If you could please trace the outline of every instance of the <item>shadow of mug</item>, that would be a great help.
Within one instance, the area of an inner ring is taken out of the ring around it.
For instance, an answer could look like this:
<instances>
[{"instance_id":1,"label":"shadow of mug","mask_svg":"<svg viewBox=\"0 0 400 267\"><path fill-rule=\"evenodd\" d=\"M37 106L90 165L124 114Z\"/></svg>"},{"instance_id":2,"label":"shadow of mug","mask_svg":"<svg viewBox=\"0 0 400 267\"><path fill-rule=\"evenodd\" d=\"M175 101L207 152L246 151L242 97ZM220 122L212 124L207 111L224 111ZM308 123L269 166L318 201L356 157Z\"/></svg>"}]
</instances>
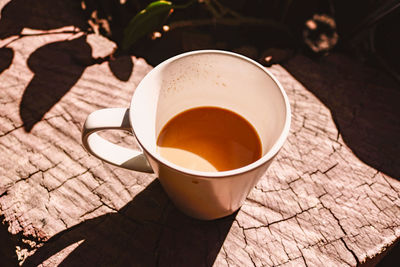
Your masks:
<instances>
[{"instance_id":1,"label":"shadow of mug","mask_svg":"<svg viewBox=\"0 0 400 267\"><path fill-rule=\"evenodd\" d=\"M151 183L130 202L118 211L114 213L109 213L83 222L59 233L52 237L31 256L24 262L23 266L37 266L68 247L78 242L82 242L58 264L62 266L212 266L235 218L237 213L214 221L202 221L191 218L178 211L170 201L164 192L157 178Z\"/></svg>"}]
</instances>

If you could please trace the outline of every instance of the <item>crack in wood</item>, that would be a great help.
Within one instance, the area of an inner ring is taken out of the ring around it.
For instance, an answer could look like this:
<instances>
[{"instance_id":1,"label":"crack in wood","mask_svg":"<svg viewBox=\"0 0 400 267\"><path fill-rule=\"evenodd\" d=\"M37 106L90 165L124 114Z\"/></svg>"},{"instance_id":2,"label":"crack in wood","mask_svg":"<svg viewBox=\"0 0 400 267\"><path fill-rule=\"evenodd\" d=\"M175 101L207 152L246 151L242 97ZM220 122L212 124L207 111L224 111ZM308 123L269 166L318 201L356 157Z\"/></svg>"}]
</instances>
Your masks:
<instances>
[{"instance_id":1,"label":"crack in wood","mask_svg":"<svg viewBox=\"0 0 400 267\"><path fill-rule=\"evenodd\" d=\"M283 241L282 242L282 238L280 238L280 242L282 246L283 250L285 253L288 259L288 262L292 260L293 260L287 251Z\"/></svg>"},{"instance_id":2,"label":"crack in wood","mask_svg":"<svg viewBox=\"0 0 400 267\"><path fill-rule=\"evenodd\" d=\"M304 256L303 252L299 247L298 249L301 255L301 259L302 258L304 263L306 267L308 267L308 265L305 257Z\"/></svg>"},{"instance_id":3,"label":"crack in wood","mask_svg":"<svg viewBox=\"0 0 400 267\"><path fill-rule=\"evenodd\" d=\"M41 173L43 179L43 173L44 173L52 169L57 167L61 162L59 162L50 167L46 169L42 169L38 168L39 169L29 174L27 175L29 176L22 177L17 180L13 182L13 184L17 184L23 181L25 181L29 179L33 176L39 173ZM48 191L47 187L41 184L44 188ZM34 166L35 165L30 162L32 166L33 165Z\"/></svg>"},{"instance_id":4,"label":"crack in wood","mask_svg":"<svg viewBox=\"0 0 400 267\"><path fill-rule=\"evenodd\" d=\"M249 258L251 261L254 267L256 267L257 266L255 262L249 252L246 251L249 257Z\"/></svg>"},{"instance_id":5,"label":"crack in wood","mask_svg":"<svg viewBox=\"0 0 400 267\"><path fill-rule=\"evenodd\" d=\"M398 191L397 190L397 189L393 187L391 183L390 183L386 177L386 176L383 175L383 178L392 190L397 193L399 198L400 198L400 192Z\"/></svg>"},{"instance_id":6,"label":"crack in wood","mask_svg":"<svg viewBox=\"0 0 400 267\"><path fill-rule=\"evenodd\" d=\"M249 251L246 250L246 248L247 248L249 244L248 243L247 236L245 231L246 229L241 225L237 219L235 219L235 221L239 227L242 231L242 233L245 243L245 247L243 248L244 250L247 254L253 265L253 266L257 266ZM226 255L228 255L227 253Z\"/></svg>"},{"instance_id":7,"label":"crack in wood","mask_svg":"<svg viewBox=\"0 0 400 267\"><path fill-rule=\"evenodd\" d=\"M336 216L330 208L326 207L322 201L321 202L321 203L323 207L324 208L330 212L330 213L337 222L338 225L342 231L345 236L349 236L348 235L346 231L340 222L339 218L336 217ZM358 266L360 263L360 262L355 252L349 248L345 241L344 241L343 237L341 237L339 238L347 250L351 253L355 260Z\"/></svg>"},{"instance_id":8,"label":"crack in wood","mask_svg":"<svg viewBox=\"0 0 400 267\"><path fill-rule=\"evenodd\" d=\"M243 230L251 230L265 228L269 228L269 226L282 222L295 218L299 215L305 212L307 212L312 209L316 208L319 204L319 203L315 205L306 209L302 210L301 211L301 212L296 213L288 217L268 223L269 224L259 226L243 227ZM240 224L239 227L241 227Z\"/></svg>"},{"instance_id":9,"label":"crack in wood","mask_svg":"<svg viewBox=\"0 0 400 267\"><path fill-rule=\"evenodd\" d=\"M50 189L46 188L48 187L42 184L43 187L47 190L49 194L54 191L60 188L66 183L89 172L89 169L86 170L81 173L79 173L73 176L69 177L62 182L57 186L53 188Z\"/></svg>"},{"instance_id":10,"label":"crack in wood","mask_svg":"<svg viewBox=\"0 0 400 267\"><path fill-rule=\"evenodd\" d=\"M14 125L14 128L1 134L0 137L1 138L6 136L19 129L23 128L24 125L20 125L15 127Z\"/></svg>"},{"instance_id":11,"label":"crack in wood","mask_svg":"<svg viewBox=\"0 0 400 267\"><path fill-rule=\"evenodd\" d=\"M4 192L0 194L0 198L4 196L8 195L8 190L5 190ZM0 210L2 210L1 207L1 203L0 206Z\"/></svg>"},{"instance_id":12,"label":"crack in wood","mask_svg":"<svg viewBox=\"0 0 400 267\"><path fill-rule=\"evenodd\" d=\"M336 216L330 208L326 207L322 201L320 202L323 208L329 211L329 212L336 221L338 225L342 231L344 235L347 235L347 232L346 231L341 224L339 218L336 217Z\"/></svg>"},{"instance_id":13,"label":"crack in wood","mask_svg":"<svg viewBox=\"0 0 400 267\"><path fill-rule=\"evenodd\" d=\"M257 185L253 188L260 191L264 193L269 193L278 192L285 191L290 189L289 187L285 188L273 189L269 190L265 190L261 187L258 185Z\"/></svg>"},{"instance_id":14,"label":"crack in wood","mask_svg":"<svg viewBox=\"0 0 400 267\"><path fill-rule=\"evenodd\" d=\"M341 236L340 240L341 240L343 244L346 248L353 256L356 262L357 266L361 265L360 264L360 262L357 256L353 250L349 248L347 244Z\"/></svg>"},{"instance_id":15,"label":"crack in wood","mask_svg":"<svg viewBox=\"0 0 400 267\"><path fill-rule=\"evenodd\" d=\"M87 211L84 213L80 215L80 219L81 218L90 214L96 211L100 208L104 206L103 202L102 204L92 209Z\"/></svg>"},{"instance_id":16,"label":"crack in wood","mask_svg":"<svg viewBox=\"0 0 400 267\"><path fill-rule=\"evenodd\" d=\"M276 265L274 265L272 266L278 267L284 265L285 265L294 261L298 259L301 259L301 257L304 263L304 258L301 256L299 256L297 257L292 258L287 261L280 263Z\"/></svg>"},{"instance_id":17,"label":"crack in wood","mask_svg":"<svg viewBox=\"0 0 400 267\"><path fill-rule=\"evenodd\" d=\"M64 220L62 217L58 217L58 218L64 225L66 230L67 229L68 229L69 226L68 225Z\"/></svg>"},{"instance_id":18,"label":"crack in wood","mask_svg":"<svg viewBox=\"0 0 400 267\"><path fill-rule=\"evenodd\" d=\"M226 263L228 267L230 267L229 258L228 254L224 246L222 246L222 248L224 252L224 258Z\"/></svg>"},{"instance_id":19,"label":"crack in wood","mask_svg":"<svg viewBox=\"0 0 400 267\"><path fill-rule=\"evenodd\" d=\"M339 163L337 162L335 163L326 170L321 172L323 174L325 174L337 166L338 166Z\"/></svg>"}]
</instances>

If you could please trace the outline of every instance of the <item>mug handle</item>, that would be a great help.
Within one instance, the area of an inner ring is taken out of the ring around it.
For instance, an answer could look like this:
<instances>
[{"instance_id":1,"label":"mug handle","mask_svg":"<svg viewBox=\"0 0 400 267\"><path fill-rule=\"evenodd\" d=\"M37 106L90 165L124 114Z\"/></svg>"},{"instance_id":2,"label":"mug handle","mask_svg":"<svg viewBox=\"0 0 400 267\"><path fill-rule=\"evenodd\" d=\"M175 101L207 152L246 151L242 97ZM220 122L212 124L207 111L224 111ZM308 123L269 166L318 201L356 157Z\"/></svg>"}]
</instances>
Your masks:
<instances>
[{"instance_id":1,"label":"mug handle","mask_svg":"<svg viewBox=\"0 0 400 267\"><path fill-rule=\"evenodd\" d=\"M109 130L122 130L131 131L131 128L129 120L129 109L125 108L108 108L104 109L98 110L88 115L82 130L82 143L86 150L91 154L104 161L117 166L128 169L142 172L153 173L153 170L142 152L138 150L129 149L112 143L101 137L97 133L98 131Z\"/></svg>"}]
</instances>

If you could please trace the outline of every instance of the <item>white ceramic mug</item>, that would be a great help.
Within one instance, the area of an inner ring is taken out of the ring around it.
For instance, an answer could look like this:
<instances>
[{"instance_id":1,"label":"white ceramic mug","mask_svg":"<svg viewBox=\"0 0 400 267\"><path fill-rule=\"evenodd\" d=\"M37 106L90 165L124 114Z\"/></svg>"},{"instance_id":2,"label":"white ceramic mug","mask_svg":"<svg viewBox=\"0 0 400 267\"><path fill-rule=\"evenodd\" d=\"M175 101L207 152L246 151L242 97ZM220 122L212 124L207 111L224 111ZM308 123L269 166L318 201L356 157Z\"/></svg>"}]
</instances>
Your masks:
<instances>
[{"instance_id":1,"label":"white ceramic mug","mask_svg":"<svg viewBox=\"0 0 400 267\"><path fill-rule=\"evenodd\" d=\"M144 172L155 172L169 197L179 209L188 215L199 219L210 220L230 215L240 208L250 191L264 173L284 143L289 131L291 117L289 101L281 85L273 75L260 64L244 56L229 52L216 50L201 50L181 54L167 60L157 66L145 76L135 91L129 108L112 108L95 111L87 117L82 133L82 141L85 148L93 155L109 163L132 170ZM233 170L217 172L205 172L187 169L170 162L157 153L156 144L158 136L164 125L177 114L189 109L203 106L224 108L239 114L254 126L261 140L262 146L262 157L249 165ZM136 151L113 144L99 136L96 132L109 129L121 129L133 132L142 150Z\"/></svg>"}]
</instances>

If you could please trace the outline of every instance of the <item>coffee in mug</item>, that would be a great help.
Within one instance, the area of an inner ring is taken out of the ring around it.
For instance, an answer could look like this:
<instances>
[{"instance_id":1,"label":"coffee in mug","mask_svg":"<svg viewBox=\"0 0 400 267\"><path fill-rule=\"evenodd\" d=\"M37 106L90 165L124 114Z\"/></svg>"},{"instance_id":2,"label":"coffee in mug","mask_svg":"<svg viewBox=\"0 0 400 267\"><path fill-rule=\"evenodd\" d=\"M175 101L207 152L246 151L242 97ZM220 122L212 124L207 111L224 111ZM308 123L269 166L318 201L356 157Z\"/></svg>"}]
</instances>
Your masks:
<instances>
[{"instance_id":1,"label":"coffee in mug","mask_svg":"<svg viewBox=\"0 0 400 267\"><path fill-rule=\"evenodd\" d=\"M199 107L187 110L172 118L163 128L158 137L157 145L158 153L167 160L180 166L188 169L208 172L233 170L247 165L261 158L261 154L262 148L260 138L254 128L248 121L238 114L229 110L217 107Z\"/></svg>"}]
</instances>

